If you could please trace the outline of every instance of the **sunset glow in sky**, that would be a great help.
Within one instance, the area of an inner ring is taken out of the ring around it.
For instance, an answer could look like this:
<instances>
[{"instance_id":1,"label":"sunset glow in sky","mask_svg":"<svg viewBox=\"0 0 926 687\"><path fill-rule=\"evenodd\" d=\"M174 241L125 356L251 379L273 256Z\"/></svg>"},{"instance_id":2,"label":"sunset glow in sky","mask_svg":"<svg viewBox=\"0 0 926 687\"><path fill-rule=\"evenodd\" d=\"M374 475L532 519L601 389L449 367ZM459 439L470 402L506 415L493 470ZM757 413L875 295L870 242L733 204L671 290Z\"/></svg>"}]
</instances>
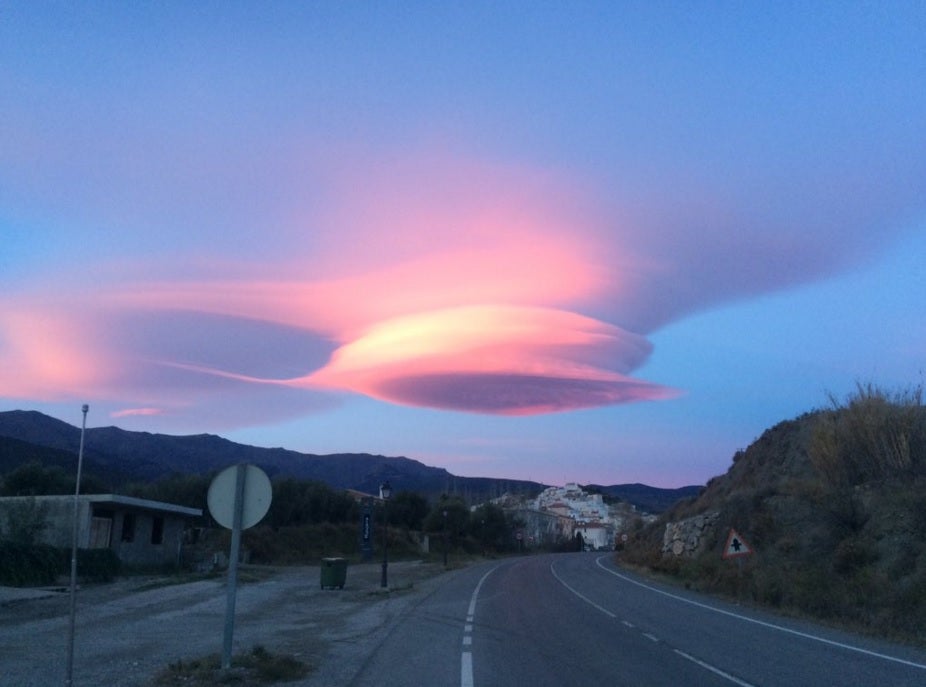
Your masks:
<instances>
[{"instance_id":1,"label":"sunset glow in sky","mask_svg":"<svg viewBox=\"0 0 926 687\"><path fill-rule=\"evenodd\" d=\"M871 382L893 389L924 384L926 341L926 4L905 2L690 6L654 3L359 3L172 3L0 5L0 410L36 409L79 426L81 403L90 403L88 425L175 434L216 433L238 442L318 453L365 452L407 456L459 475L666 486L704 483L767 428Z\"/></svg>"}]
</instances>

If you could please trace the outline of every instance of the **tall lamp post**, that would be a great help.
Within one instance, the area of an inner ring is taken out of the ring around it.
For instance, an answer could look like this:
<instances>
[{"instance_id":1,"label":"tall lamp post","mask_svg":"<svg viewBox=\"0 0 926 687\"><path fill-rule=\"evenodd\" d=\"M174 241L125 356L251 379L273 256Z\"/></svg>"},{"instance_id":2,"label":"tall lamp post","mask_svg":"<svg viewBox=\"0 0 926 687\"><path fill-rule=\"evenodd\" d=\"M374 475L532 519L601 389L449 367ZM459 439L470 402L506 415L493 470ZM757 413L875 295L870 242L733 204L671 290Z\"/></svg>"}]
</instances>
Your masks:
<instances>
[{"instance_id":1,"label":"tall lamp post","mask_svg":"<svg viewBox=\"0 0 926 687\"><path fill-rule=\"evenodd\" d=\"M448 565L447 538L447 522L448 512L445 508L442 513L443 517L443 563L445 570Z\"/></svg>"},{"instance_id":2,"label":"tall lamp post","mask_svg":"<svg viewBox=\"0 0 926 687\"><path fill-rule=\"evenodd\" d=\"M83 417L80 438L73 508L72 541L70 580L70 602L69 639L65 685L68 687L72 686L76 605L77 559L78 539L79 499L86 419L89 408L88 404L82 404L82 411Z\"/></svg>"},{"instance_id":3,"label":"tall lamp post","mask_svg":"<svg viewBox=\"0 0 926 687\"><path fill-rule=\"evenodd\" d=\"M380 497L383 502L384 511L383 518L383 556L381 580L381 587L385 589L388 585L388 577L387 573L388 563L387 549L388 525L388 501L391 495L391 486L388 480L380 484Z\"/></svg>"},{"instance_id":4,"label":"tall lamp post","mask_svg":"<svg viewBox=\"0 0 926 687\"><path fill-rule=\"evenodd\" d=\"M485 556L486 554L486 536L485 519L482 517L481 522L480 536L481 540L482 555Z\"/></svg>"}]
</instances>

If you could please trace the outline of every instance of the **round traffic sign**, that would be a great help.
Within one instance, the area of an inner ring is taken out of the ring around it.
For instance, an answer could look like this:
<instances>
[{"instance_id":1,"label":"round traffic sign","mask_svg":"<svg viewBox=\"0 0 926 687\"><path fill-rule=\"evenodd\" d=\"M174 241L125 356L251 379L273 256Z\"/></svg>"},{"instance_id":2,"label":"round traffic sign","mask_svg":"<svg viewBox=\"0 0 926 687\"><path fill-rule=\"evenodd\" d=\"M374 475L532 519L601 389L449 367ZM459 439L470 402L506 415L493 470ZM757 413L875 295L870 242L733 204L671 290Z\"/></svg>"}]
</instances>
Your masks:
<instances>
[{"instance_id":1,"label":"round traffic sign","mask_svg":"<svg viewBox=\"0 0 926 687\"><path fill-rule=\"evenodd\" d=\"M265 472L255 465L240 466L245 472L244 494L243 498L241 528L246 529L258 523L268 512L272 496L271 483ZM207 496L207 503L212 516L221 526L233 529L237 473L239 466L235 465L224 470L215 477L210 485Z\"/></svg>"}]
</instances>

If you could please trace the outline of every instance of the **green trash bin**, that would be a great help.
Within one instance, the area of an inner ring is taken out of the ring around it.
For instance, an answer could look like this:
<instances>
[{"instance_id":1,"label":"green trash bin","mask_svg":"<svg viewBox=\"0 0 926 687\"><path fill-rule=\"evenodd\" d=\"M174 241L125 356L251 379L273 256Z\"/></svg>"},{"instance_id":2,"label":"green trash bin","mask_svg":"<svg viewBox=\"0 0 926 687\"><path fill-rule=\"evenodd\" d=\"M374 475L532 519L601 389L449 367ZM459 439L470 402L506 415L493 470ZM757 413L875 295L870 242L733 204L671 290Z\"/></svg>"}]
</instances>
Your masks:
<instances>
[{"instance_id":1,"label":"green trash bin","mask_svg":"<svg viewBox=\"0 0 926 687\"><path fill-rule=\"evenodd\" d=\"M346 558L323 558L321 565L320 583L322 589L329 588L336 588L343 589L346 580L347 562Z\"/></svg>"}]
</instances>

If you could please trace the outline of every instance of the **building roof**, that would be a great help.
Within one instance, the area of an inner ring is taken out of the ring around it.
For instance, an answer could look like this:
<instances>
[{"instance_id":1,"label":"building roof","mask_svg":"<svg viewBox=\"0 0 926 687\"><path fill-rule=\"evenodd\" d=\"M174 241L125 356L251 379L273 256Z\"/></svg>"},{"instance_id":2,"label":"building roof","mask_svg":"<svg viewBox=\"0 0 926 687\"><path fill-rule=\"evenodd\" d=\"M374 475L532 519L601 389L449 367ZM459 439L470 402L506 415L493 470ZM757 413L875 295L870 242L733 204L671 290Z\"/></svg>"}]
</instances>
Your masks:
<instances>
[{"instance_id":1,"label":"building roof","mask_svg":"<svg viewBox=\"0 0 926 687\"><path fill-rule=\"evenodd\" d=\"M194 508L163 502L116 494L81 494L78 500L94 504L105 503L164 513L169 513L191 517L198 517L202 515L202 509ZM38 501L63 500L73 501L74 495L38 495L34 496L0 497L0 503L21 500L34 499Z\"/></svg>"}]
</instances>

